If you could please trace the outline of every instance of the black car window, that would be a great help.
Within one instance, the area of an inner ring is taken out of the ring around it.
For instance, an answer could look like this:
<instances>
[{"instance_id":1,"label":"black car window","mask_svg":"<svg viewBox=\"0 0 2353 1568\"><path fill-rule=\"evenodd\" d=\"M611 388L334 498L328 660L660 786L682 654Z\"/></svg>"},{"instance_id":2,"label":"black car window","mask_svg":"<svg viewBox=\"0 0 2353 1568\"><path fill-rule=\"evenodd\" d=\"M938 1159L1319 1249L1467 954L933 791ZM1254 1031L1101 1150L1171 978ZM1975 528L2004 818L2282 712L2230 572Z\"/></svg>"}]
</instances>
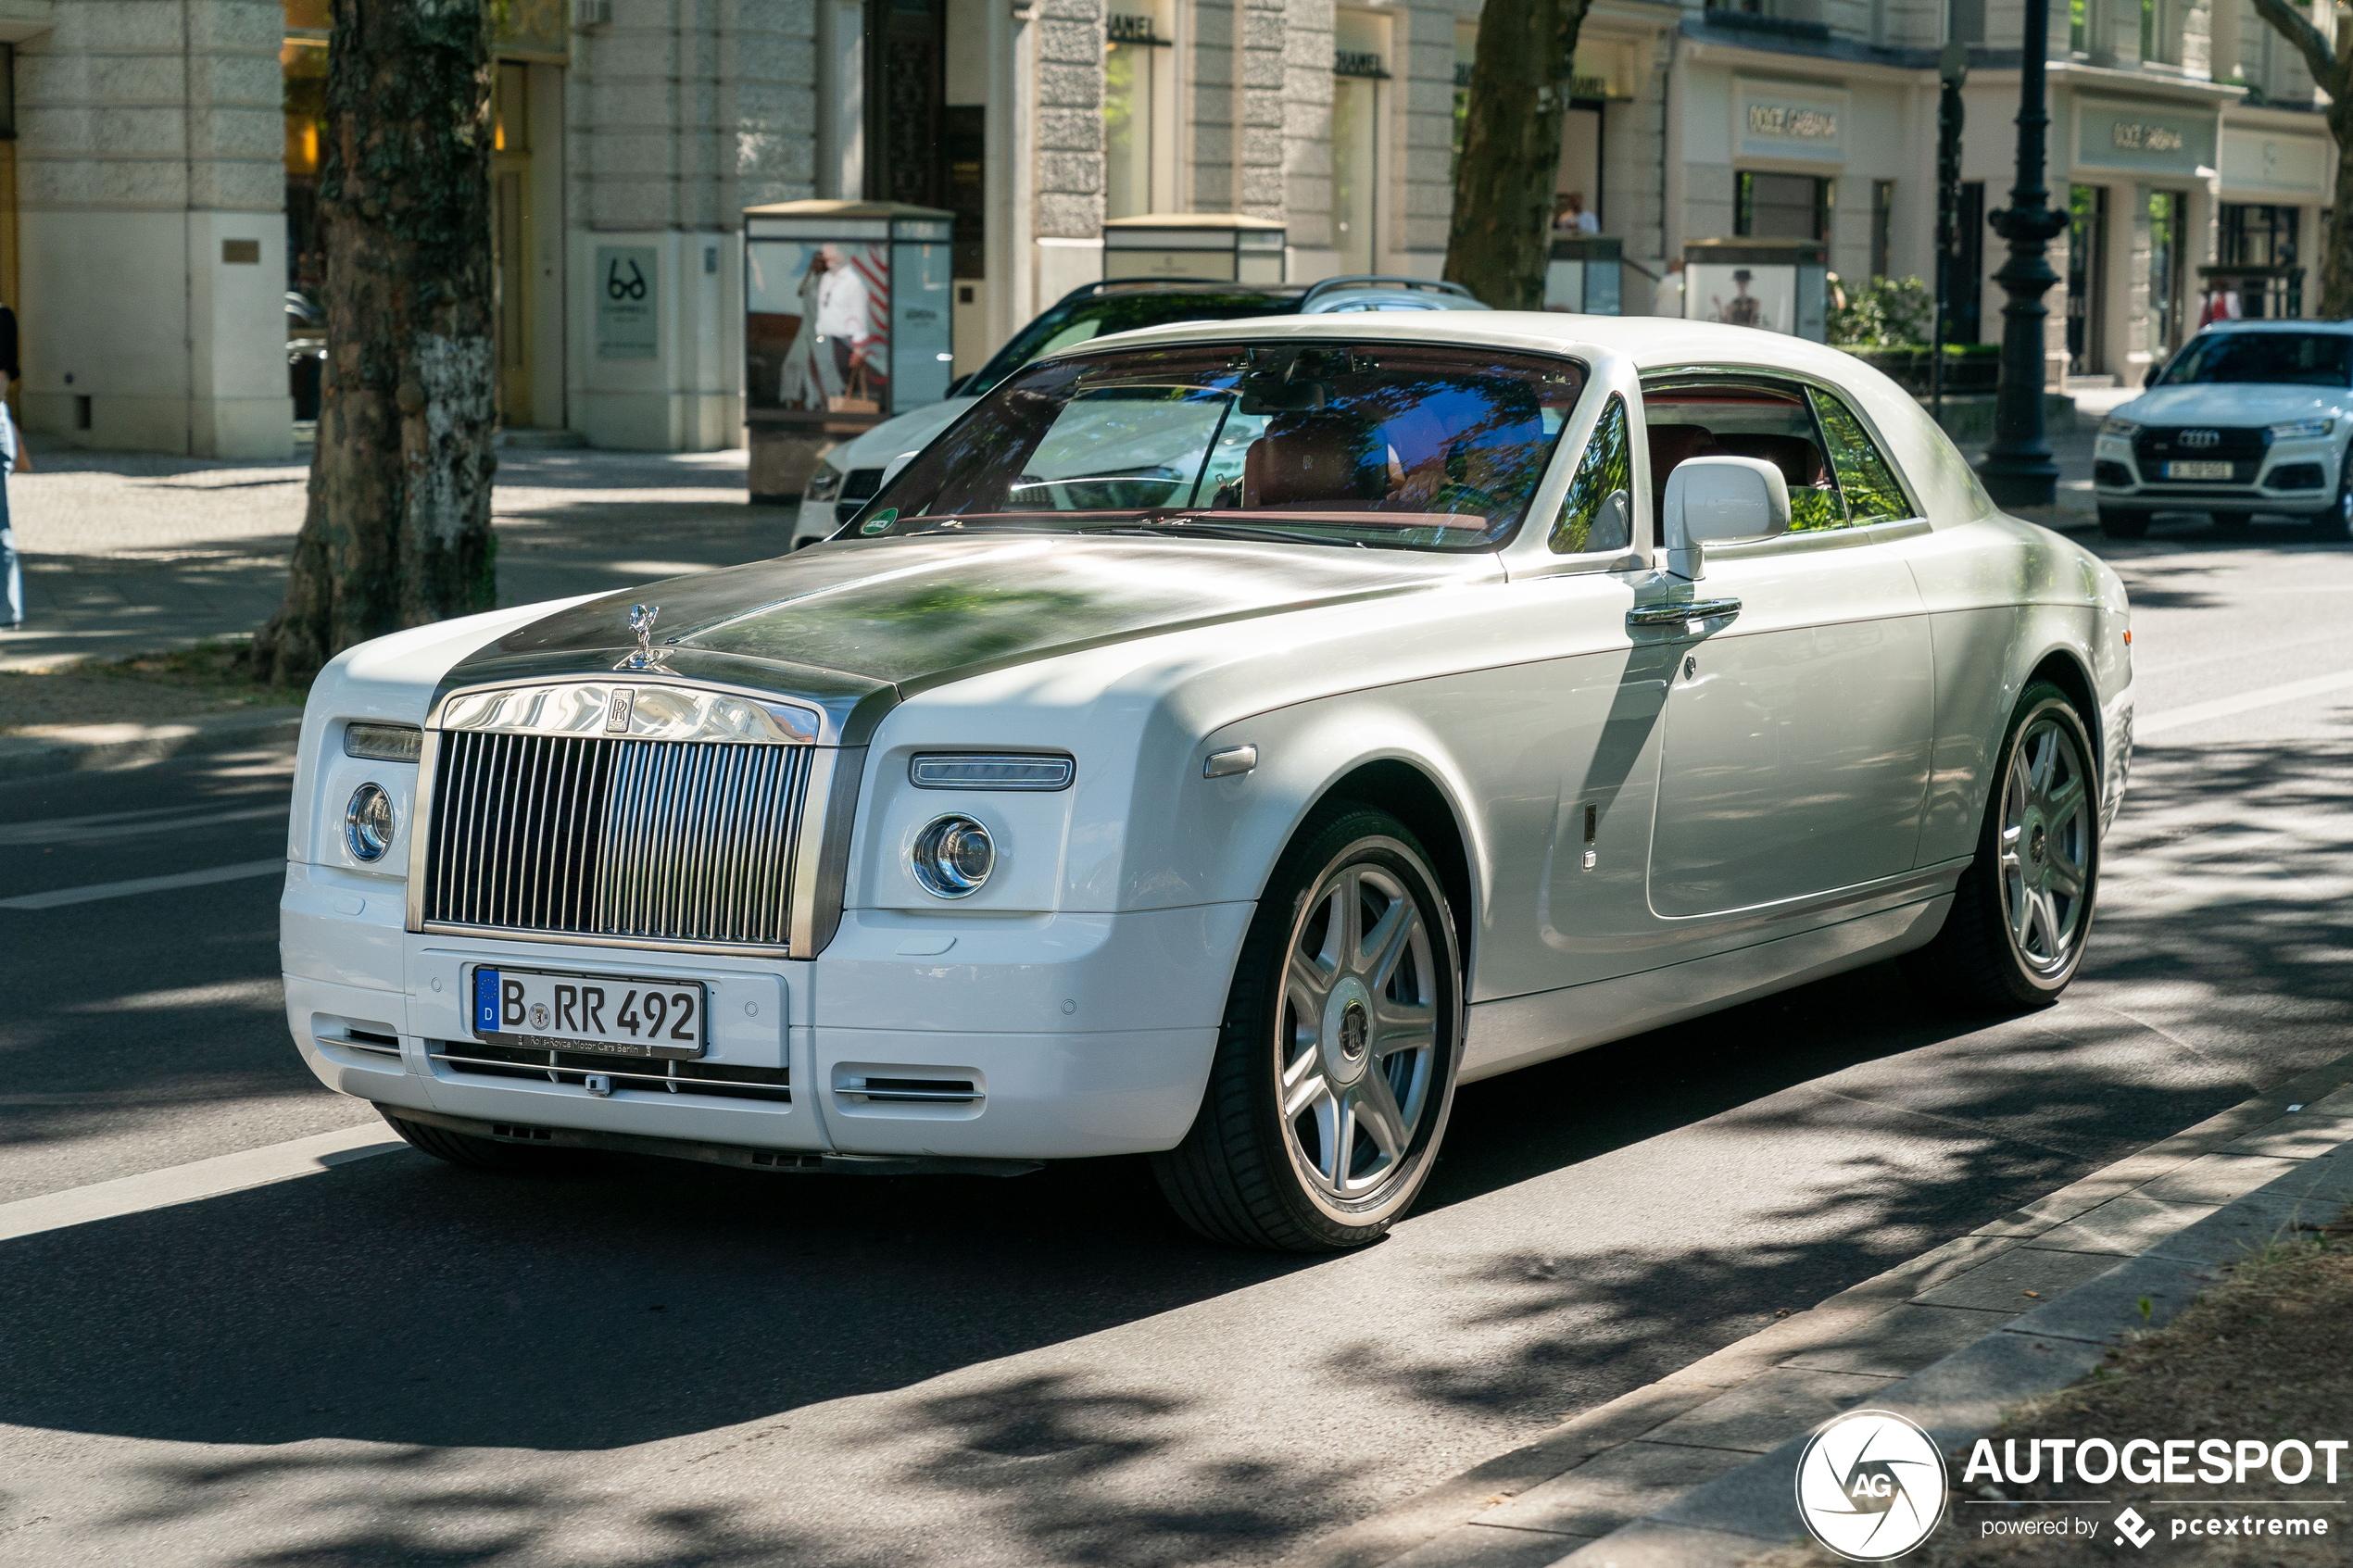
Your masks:
<instances>
[{"instance_id":1,"label":"black car window","mask_svg":"<svg viewBox=\"0 0 2353 1568\"><path fill-rule=\"evenodd\" d=\"M2157 384L2215 383L2298 384L2342 388L2353 385L2353 337L2347 334L2262 331L2227 331L2198 334L2176 355Z\"/></svg>"},{"instance_id":2,"label":"black car window","mask_svg":"<svg viewBox=\"0 0 2353 1568\"><path fill-rule=\"evenodd\" d=\"M1546 542L1554 554L1579 554L1623 550L1630 545L1632 480L1626 406L1621 396L1613 393L1600 416Z\"/></svg>"},{"instance_id":3,"label":"black car window","mask_svg":"<svg viewBox=\"0 0 2353 1568\"><path fill-rule=\"evenodd\" d=\"M1132 529L1261 536L1288 541L1431 549L1491 549L1518 525L1585 383L1585 369L1574 360L1464 345L1278 340L1104 351L1038 364L1017 372L923 453L878 495L858 527L861 536L972 528L1088 531Z\"/></svg>"},{"instance_id":4,"label":"black car window","mask_svg":"<svg viewBox=\"0 0 2353 1568\"><path fill-rule=\"evenodd\" d=\"M1251 291L1219 292L1188 290L1105 295L1062 303L1046 310L1015 335L961 389L963 395L979 395L994 388L1019 369L1046 355L1111 333L1186 321L1240 320L1296 313L1298 297Z\"/></svg>"}]
</instances>

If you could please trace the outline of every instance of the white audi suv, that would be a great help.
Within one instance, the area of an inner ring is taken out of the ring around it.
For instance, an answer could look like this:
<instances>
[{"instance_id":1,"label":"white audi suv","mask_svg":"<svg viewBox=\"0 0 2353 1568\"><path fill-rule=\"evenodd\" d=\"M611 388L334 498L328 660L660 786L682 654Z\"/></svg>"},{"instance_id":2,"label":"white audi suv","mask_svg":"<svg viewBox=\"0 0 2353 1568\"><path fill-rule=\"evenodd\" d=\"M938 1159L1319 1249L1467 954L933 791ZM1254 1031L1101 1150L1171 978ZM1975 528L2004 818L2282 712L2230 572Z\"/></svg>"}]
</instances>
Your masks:
<instances>
[{"instance_id":1,"label":"white audi suv","mask_svg":"<svg viewBox=\"0 0 2353 1568\"><path fill-rule=\"evenodd\" d=\"M2102 426L2095 443L2095 483L2101 530L2109 538L2141 538L2158 511L2206 511L2221 533L2240 533L2257 512L2309 520L2323 540L2353 538L2353 474L2345 459L2353 436L2353 322L2273 320L2219 323L2201 332L2177 353L2141 396L2117 408Z\"/></svg>"}]
</instances>

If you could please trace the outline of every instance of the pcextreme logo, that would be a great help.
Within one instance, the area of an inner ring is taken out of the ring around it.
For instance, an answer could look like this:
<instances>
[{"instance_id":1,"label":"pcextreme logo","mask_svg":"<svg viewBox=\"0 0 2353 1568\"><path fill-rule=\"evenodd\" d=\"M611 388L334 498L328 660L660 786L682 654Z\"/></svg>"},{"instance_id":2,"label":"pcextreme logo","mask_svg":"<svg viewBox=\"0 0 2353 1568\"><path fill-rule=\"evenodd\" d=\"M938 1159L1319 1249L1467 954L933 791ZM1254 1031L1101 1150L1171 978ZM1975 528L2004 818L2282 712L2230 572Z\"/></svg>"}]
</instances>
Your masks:
<instances>
[{"instance_id":1,"label":"pcextreme logo","mask_svg":"<svg viewBox=\"0 0 2353 1568\"><path fill-rule=\"evenodd\" d=\"M1847 1560L1872 1562L1890 1561L1918 1546L1937 1526L1946 1502L1946 1471L1937 1446L1920 1427L1892 1411L1850 1411L1818 1426L1802 1453L1796 1476L1796 1501L1804 1524L1823 1546Z\"/></svg>"}]
</instances>

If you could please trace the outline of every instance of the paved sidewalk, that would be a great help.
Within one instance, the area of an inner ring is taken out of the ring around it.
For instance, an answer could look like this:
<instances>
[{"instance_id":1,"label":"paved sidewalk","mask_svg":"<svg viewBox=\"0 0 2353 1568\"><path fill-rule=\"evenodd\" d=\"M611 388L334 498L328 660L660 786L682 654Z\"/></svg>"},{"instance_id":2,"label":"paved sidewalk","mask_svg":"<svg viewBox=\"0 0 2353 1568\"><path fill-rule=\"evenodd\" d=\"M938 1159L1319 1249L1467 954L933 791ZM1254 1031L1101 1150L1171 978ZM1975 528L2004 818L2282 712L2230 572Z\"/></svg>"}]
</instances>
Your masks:
<instances>
[{"instance_id":1,"label":"paved sidewalk","mask_svg":"<svg viewBox=\"0 0 2353 1568\"><path fill-rule=\"evenodd\" d=\"M1802 1441L1825 1419L1865 1403L1913 1416L1946 1447L1995 1424L2002 1408L2076 1382L2129 1330L2163 1324L2217 1279L2217 1266L2269 1241L2295 1220L2326 1221L2353 1198L2353 1056L2304 1074L1647 1386L1565 1423L1557 1432L1291 1554L1286 1568L1724 1568L1802 1535L1792 1495Z\"/></svg>"},{"instance_id":2,"label":"paved sidewalk","mask_svg":"<svg viewBox=\"0 0 2353 1568\"><path fill-rule=\"evenodd\" d=\"M11 516L25 565L29 619L24 630L0 634L0 669L31 669L178 646L255 630L277 608L307 497L308 459L263 465L59 450L38 455L39 470L9 480ZM788 509L748 505L742 452L659 455L573 450L502 449L494 502L501 604L515 604L631 584L772 555L784 547L791 522Z\"/></svg>"}]
</instances>

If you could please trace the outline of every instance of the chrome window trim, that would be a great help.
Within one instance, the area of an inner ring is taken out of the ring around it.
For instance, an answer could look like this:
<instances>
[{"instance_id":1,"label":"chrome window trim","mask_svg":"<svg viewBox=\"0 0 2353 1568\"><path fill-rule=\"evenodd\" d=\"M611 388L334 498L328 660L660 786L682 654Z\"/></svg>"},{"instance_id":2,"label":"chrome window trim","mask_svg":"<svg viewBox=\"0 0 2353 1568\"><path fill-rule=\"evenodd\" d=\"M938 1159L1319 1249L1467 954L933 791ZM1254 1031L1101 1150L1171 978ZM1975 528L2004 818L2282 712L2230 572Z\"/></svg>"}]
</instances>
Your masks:
<instances>
[{"instance_id":1,"label":"chrome window trim","mask_svg":"<svg viewBox=\"0 0 2353 1568\"><path fill-rule=\"evenodd\" d=\"M1710 559L1731 560L1802 553L1824 549L1856 547L1932 533L1932 528L1927 519L1918 516L1831 530L1810 530L1761 539L1708 544L1706 553Z\"/></svg>"}]
</instances>

